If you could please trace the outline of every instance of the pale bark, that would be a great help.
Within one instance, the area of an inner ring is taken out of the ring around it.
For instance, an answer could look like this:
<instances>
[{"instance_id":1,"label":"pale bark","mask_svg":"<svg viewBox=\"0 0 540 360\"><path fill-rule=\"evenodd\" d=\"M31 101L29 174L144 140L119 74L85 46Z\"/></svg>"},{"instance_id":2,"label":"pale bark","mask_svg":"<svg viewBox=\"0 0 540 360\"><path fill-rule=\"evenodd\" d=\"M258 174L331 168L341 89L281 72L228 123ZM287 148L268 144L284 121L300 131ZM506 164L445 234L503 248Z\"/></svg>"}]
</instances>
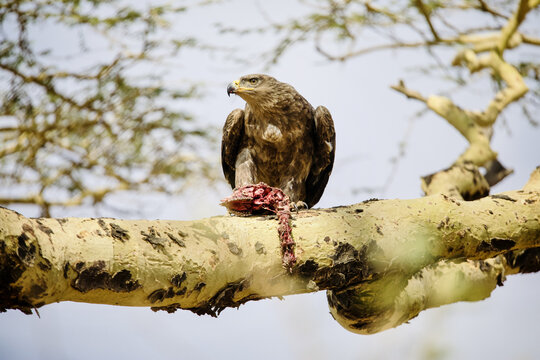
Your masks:
<instances>
[{"instance_id":1,"label":"pale bark","mask_svg":"<svg viewBox=\"0 0 540 360\"><path fill-rule=\"evenodd\" d=\"M298 262L291 275L282 267L277 225L273 217L240 217L220 216L195 221L125 220L102 218L31 219L7 209L0 209L0 303L1 309L19 309L26 312L52 302L69 301L134 306L144 306L171 311L181 308L204 314L216 315L225 307L236 307L246 301L328 289L332 313L338 321L352 331L370 333L401 324L425 308L462 300L476 300L487 297L496 284L503 281L506 274L520 271L527 254L518 251L536 251L540 245L540 169L536 169L524 189L487 197L474 201L463 201L441 194L410 200L373 200L349 206L300 212L294 217L293 226ZM527 269L537 271L534 265L528 259Z\"/></svg>"},{"instance_id":2,"label":"pale bark","mask_svg":"<svg viewBox=\"0 0 540 360\"><path fill-rule=\"evenodd\" d=\"M408 97L425 103L428 108L443 118L467 140L469 147L459 156L453 165L464 166L472 164L486 169L485 179L489 185L494 185L514 171L507 169L497 160L497 152L493 150L490 143L493 132L493 126L499 116L509 105L518 101L528 92L528 88L522 76L516 67L505 60L503 56L505 50L514 48L524 43L535 44L538 39L532 39L518 32L518 28L525 19L528 13L540 4L540 0L520 0L514 12L500 31L484 34L464 34L451 41L463 44L465 48L459 51L453 60L452 65L457 66L466 66L472 74L482 70L491 70L492 76L499 78L504 82L505 86L497 92L483 111L464 109L459 106L451 99L445 96L432 95L427 97L418 92L406 87L403 81L391 87ZM445 188L443 192L448 193L448 186L452 183L440 184ZM447 175L445 180L449 179Z\"/></svg>"}]
</instances>

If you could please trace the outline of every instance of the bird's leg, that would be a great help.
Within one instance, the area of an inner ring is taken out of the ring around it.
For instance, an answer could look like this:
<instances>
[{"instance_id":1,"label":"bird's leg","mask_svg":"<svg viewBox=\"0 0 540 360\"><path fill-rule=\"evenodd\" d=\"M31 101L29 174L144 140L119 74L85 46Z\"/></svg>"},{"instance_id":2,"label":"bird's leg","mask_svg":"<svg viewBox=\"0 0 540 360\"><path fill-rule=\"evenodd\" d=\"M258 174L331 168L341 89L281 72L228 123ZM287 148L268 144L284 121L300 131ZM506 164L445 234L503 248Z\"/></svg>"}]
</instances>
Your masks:
<instances>
[{"instance_id":1,"label":"bird's leg","mask_svg":"<svg viewBox=\"0 0 540 360\"><path fill-rule=\"evenodd\" d=\"M282 188L285 194L287 194L290 198L292 210L296 212L308 209L308 205L303 201L299 199L305 198L305 189L303 183L299 182L294 178L289 179Z\"/></svg>"},{"instance_id":2,"label":"bird's leg","mask_svg":"<svg viewBox=\"0 0 540 360\"><path fill-rule=\"evenodd\" d=\"M244 148L238 155L236 160L235 169L235 188L255 183L256 175L256 167L252 156L248 148Z\"/></svg>"},{"instance_id":3,"label":"bird's leg","mask_svg":"<svg viewBox=\"0 0 540 360\"><path fill-rule=\"evenodd\" d=\"M295 212L299 212L301 210L307 210L308 208L308 204L303 201L296 201L298 202L293 202L292 205L293 209Z\"/></svg>"}]
</instances>

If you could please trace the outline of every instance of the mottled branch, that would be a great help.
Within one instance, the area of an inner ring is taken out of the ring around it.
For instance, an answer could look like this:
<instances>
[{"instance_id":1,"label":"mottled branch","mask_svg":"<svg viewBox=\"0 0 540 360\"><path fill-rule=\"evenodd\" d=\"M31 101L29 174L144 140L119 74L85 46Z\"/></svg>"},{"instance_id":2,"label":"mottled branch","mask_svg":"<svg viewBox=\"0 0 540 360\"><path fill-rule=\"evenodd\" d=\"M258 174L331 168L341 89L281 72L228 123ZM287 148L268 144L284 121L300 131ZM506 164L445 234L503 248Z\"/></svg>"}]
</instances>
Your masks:
<instances>
[{"instance_id":1,"label":"mottled branch","mask_svg":"<svg viewBox=\"0 0 540 360\"><path fill-rule=\"evenodd\" d=\"M478 58L473 50L467 50L460 53L454 60L454 65L460 65L464 64L470 69L471 73L476 72L485 68L490 68L496 76L499 76L508 86L497 92L494 98L483 112L473 111L469 111L467 115L471 116L475 123L483 127L491 126L496 120L500 113L510 104L517 101L527 93L528 88L519 72L515 67L504 61L500 55L494 51L491 52Z\"/></svg>"},{"instance_id":2,"label":"mottled branch","mask_svg":"<svg viewBox=\"0 0 540 360\"><path fill-rule=\"evenodd\" d=\"M520 0L518 7L513 14L501 31L501 36L497 48L498 53L502 56L503 52L506 50L508 42L513 35L517 30L526 17L529 12L540 4L540 0Z\"/></svg>"},{"instance_id":3,"label":"mottled branch","mask_svg":"<svg viewBox=\"0 0 540 360\"><path fill-rule=\"evenodd\" d=\"M351 330L366 333L378 331L407 320L425 308L461 300L474 300L489 296L494 280L502 282L505 274L494 258L499 255L540 248L540 169L537 169L524 189L487 197L474 201L464 201L444 195L434 195L412 200L369 201L351 206L299 212L292 221L298 261L291 274L282 267L276 220L272 217L216 217L194 221L159 221L75 218L57 219L46 218L30 219L6 209L0 209L0 302L2 309L19 309L28 313L34 308L58 301L72 301L133 306L149 306L156 310L188 309L199 314L216 315L225 308L238 306L246 301L328 289L332 313ZM480 284L477 295L457 293L445 298L434 297L439 287L444 286L444 294L451 294L452 281L460 272L471 285ZM364 305L362 317L346 306L359 296ZM440 275L436 269L451 268ZM418 293L419 281L425 294Z\"/></svg>"},{"instance_id":4,"label":"mottled branch","mask_svg":"<svg viewBox=\"0 0 540 360\"><path fill-rule=\"evenodd\" d=\"M517 69L503 59L500 47L503 43L505 48L518 46L524 39L516 30L531 9L526 1L521 1L518 9L508 23L500 32L483 35L461 35L459 41L470 45L467 49L458 52L452 63L456 66L466 66L473 73L487 68L491 70L493 75L500 78L507 85L497 92L484 111L479 111L463 109L455 104L452 100L446 97L433 95L426 98L419 93L407 88L403 82L391 88L410 98L424 102L427 107L445 119L451 125L463 135L470 145L466 150L457 160L454 164L462 164L471 163L477 166L491 167L492 164L501 164L496 160L497 154L490 146L493 125L503 110L511 104L516 102L528 92L528 88L523 78ZM508 170L489 174L490 185L493 185L512 172ZM489 52L479 56L478 53Z\"/></svg>"},{"instance_id":5,"label":"mottled branch","mask_svg":"<svg viewBox=\"0 0 540 360\"><path fill-rule=\"evenodd\" d=\"M431 175L422 177L422 189L426 195L442 194L456 199L469 201L478 199L487 196L489 193L490 187L487 181L479 171L477 167L469 163L459 165L455 165L447 169L443 170Z\"/></svg>"},{"instance_id":6,"label":"mottled branch","mask_svg":"<svg viewBox=\"0 0 540 360\"><path fill-rule=\"evenodd\" d=\"M405 277L397 273L390 274L384 279L379 280L379 286L361 286L355 290L347 290L343 292L328 291L328 301L332 315L341 325L353 332L364 334L371 334L395 327L415 317L423 310L462 301L478 301L487 298L497 285L501 285L505 278L505 262L502 256L491 259L485 260L466 260L462 259L450 260L443 259L432 265L427 266L412 276ZM385 296L371 296L375 292L383 292ZM386 298L386 303L380 300Z\"/></svg>"},{"instance_id":7,"label":"mottled branch","mask_svg":"<svg viewBox=\"0 0 540 360\"><path fill-rule=\"evenodd\" d=\"M402 93L409 98L415 99L426 103L427 107L445 119L466 138L470 145L466 151L457 159L456 164L461 164L469 162L478 166L482 166L489 161L495 159L497 154L491 149L489 131L476 124L470 111L465 110L457 106L447 97L433 95L426 98L419 93L407 88L402 82L400 85L392 86L393 89Z\"/></svg>"}]
</instances>

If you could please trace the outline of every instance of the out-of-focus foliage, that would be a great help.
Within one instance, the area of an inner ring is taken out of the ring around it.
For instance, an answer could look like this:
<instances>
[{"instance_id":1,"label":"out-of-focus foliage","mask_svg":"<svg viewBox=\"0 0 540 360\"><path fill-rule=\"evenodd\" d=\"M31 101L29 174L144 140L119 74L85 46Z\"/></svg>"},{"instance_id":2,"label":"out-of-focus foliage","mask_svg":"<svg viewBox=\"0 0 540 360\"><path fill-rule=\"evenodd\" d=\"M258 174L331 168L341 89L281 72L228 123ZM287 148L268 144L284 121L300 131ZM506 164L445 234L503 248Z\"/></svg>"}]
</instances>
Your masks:
<instances>
[{"instance_id":1,"label":"out-of-focus foliage","mask_svg":"<svg viewBox=\"0 0 540 360\"><path fill-rule=\"evenodd\" d=\"M137 2L90 0L71 1L51 0L0 0L0 204L21 203L39 204L44 215L49 215L51 207L102 203L108 193L121 190L139 190L177 192L182 190L187 178L196 175L209 176L209 167L195 147L206 142L210 134L196 126L189 115L181 110L183 102L197 95L195 86L189 84L177 90L165 81L164 63L175 56L183 47L196 46L193 38L176 39L165 35L169 17L187 11L182 7L143 5Z\"/></svg>"},{"instance_id":2,"label":"out-of-focus foliage","mask_svg":"<svg viewBox=\"0 0 540 360\"><path fill-rule=\"evenodd\" d=\"M519 5L536 2L525 0L452 0L448 1L430 0L299 0L306 10L302 16L285 17L279 21L270 20L260 27L239 28L229 25L220 27L221 32L243 34L265 32L275 33L279 39L274 47L267 52L266 57L270 64L279 61L287 50L299 43L312 43L319 54L330 61L344 61L374 52L412 49L416 51L424 50L433 58L433 65L419 63L418 67L424 74L450 79L462 87L472 79L460 68L451 68L452 59L446 59L438 50L444 48L457 48L474 47L478 44L486 44L486 39L502 30L509 22ZM535 126L537 122L532 115L540 110L540 11L537 7L525 13L528 21L518 24L519 30L506 46L507 52L519 46L521 51L519 58L505 59L520 70L526 80L531 91L520 101L525 115ZM492 78L495 87L500 90L500 81L495 74Z\"/></svg>"}]
</instances>

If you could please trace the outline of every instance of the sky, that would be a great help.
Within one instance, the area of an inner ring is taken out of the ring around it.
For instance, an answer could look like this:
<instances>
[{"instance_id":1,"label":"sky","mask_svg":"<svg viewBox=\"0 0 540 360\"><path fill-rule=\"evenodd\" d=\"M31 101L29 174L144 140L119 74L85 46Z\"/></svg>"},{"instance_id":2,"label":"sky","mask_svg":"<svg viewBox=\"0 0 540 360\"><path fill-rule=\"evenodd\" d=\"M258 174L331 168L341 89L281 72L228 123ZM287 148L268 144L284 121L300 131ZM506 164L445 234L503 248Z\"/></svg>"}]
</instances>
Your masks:
<instances>
[{"instance_id":1,"label":"sky","mask_svg":"<svg viewBox=\"0 0 540 360\"><path fill-rule=\"evenodd\" d=\"M216 319L182 311L169 314L148 309L84 304L68 302L48 305L39 309L40 317L10 311L0 315L0 359L89 359L104 358L127 359L213 359L217 358L302 359L434 359L534 359L537 355L540 288L540 274L513 275L486 300L473 303L459 303L425 311L408 323L375 335L364 336L348 332L333 320L329 313L324 292L247 303L238 309L227 309ZM247 64L215 53L186 52L179 55L181 61L167 76L168 81L182 83L194 80L201 81L204 97L184 105L203 123L220 128L231 109L245 106L242 98L226 96L226 85L244 74L266 72L292 85L315 106L324 104L331 112L336 126L337 142L334 170L318 208L356 203L371 197L404 199L422 196L419 177L447 168L467 146L464 138L441 118L430 113L417 119L414 114L423 109L422 104L410 100L388 88L402 78L413 88L427 95L448 88L436 78L423 76L411 70L420 61L427 61L426 54L420 51L382 52L340 63L330 63L318 56L310 44L302 44L287 53L278 64L268 69L254 55ZM260 37L216 36L214 22L220 21L226 24L247 26L260 24L267 17L280 17L280 9L287 5L288 15L303 11L301 7L282 0L267 4L260 1L235 1L195 10L180 18L171 31L199 36L206 39L252 54L268 49L275 39L271 34ZM512 106L504 113L505 124L497 124L492 144L502 163L514 169L515 173L493 188L492 193L518 189L524 185L533 169L540 164L540 129L531 126L516 107ZM188 220L226 214L217 203L231 191L223 182L212 188L196 186L182 196L173 197L156 194L143 194L137 197L121 194L116 198L145 208L139 213L121 217ZM453 92L452 96L462 107L483 108L492 95L484 74L476 74L474 85L467 91ZM72 38L52 27L40 29L35 41L49 42ZM67 209L57 216L94 216L93 209ZM27 216L37 216L36 210L29 207L13 207ZM396 164L389 161L400 153L400 144L404 142L404 153ZM441 54L443 61L451 60L450 51ZM104 210L99 216L121 216ZM215 152L215 164L219 167L219 153Z\"/></svg>"}]
</instances>

